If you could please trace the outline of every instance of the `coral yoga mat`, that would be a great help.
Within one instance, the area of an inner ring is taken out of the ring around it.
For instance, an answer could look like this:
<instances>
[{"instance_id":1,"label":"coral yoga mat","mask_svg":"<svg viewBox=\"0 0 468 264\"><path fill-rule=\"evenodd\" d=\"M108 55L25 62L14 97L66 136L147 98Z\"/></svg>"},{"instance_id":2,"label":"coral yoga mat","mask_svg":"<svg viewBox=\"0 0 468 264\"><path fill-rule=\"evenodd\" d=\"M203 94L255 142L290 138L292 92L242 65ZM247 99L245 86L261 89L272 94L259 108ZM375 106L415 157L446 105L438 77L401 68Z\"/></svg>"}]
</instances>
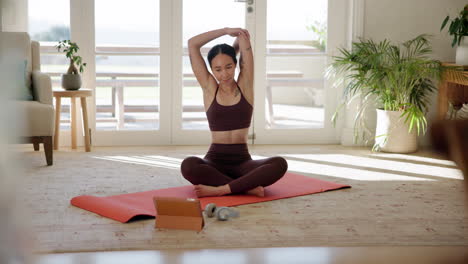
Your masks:
<instances>
[{"instance_id":1,"label":"coral yoga mat","mask_svg":"<svg viewBox=\"0 0 468 264\"><path fill-rule=\"evenodd\" d=\"M193 190L193 186L189 185L188 186L176 187L135 193L125 194L103 197L99 197L88 195L84 195L75 197L71 200L71 204L75 206L118 221L124 223L128 222L137 216L156 216L152 197L157 196L191 198L197 198ZM265 197L258 197L250 195L232 195L216 197L206 197L200 198L201 205L203 209L208 203L214 203L218 206L233 206L256 203L299 196L352 187L350 186L316 179L298 174L286 173L286 175L274 184L265 188Z\"/></svg>"}]
</instances>

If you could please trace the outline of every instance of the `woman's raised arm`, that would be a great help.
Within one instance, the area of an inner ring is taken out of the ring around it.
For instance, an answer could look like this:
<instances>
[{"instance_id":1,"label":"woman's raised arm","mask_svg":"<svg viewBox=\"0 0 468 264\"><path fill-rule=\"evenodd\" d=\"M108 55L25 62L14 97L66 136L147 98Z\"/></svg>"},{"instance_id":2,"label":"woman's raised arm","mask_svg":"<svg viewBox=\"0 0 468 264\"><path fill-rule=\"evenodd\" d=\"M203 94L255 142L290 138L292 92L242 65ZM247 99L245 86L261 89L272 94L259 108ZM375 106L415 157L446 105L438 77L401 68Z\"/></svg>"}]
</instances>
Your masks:
<instances>
[{"instance_id":1,"label":"woman's raised arm","mask_svg":"<svg viewBox=\"0 0 468 264\"><path fill-rule=\"evenodd\" d=\"M232 45L235 50L236 55L238 54L239 50L239 42L238 38L236 38L233 44L234 45Z\"/></svg>"},{"instance_id":2,"label":"woman's raised arm","mask_svg":"<svg viewBox=\"0 0 468 264\"><path fill-rule=\"evenodd\" d=\"M226 34L226 29L222 28L224 29L219 29L210 31L197 35L193 37L188 40L188 46L189 56L191 64L192 69L195 75L197 80L200 84L203 89L207 88L208 82L209 84L209 79L213 77L209 72L200 51L200 48L210 41Z\"/></svg>"},{"instance_id":3,"label":"woman's raised arm","mask_svg":"<svg viewBox=\"0 0 468 264\"><path fill-rule=\"evenodd\" d=\"M245 95L246 95L250 102L253 102L253 91L254 69L254 63L253 52L251 46L249 33L245 30L238 35L237 40L239 44L240 56L240 71L238 81Z\"/></svg>"},{"instance_id":4,"label":"woman's raised arm","mask_svg":"<svg viewBox=\"0 0 468 264\"><path fill-rule=\"evenodd\" d=\"M220 29L209 31L195 36L188 40L188 46L189 56L192 68L195 75L202 88L206 88L209 82L210 78L214 78L208 70L204 60L199 49L207 43L217 38L227 34L231 36L236 37L246 30L238 28L224 28Z\"/></svg>"}]
</instances>

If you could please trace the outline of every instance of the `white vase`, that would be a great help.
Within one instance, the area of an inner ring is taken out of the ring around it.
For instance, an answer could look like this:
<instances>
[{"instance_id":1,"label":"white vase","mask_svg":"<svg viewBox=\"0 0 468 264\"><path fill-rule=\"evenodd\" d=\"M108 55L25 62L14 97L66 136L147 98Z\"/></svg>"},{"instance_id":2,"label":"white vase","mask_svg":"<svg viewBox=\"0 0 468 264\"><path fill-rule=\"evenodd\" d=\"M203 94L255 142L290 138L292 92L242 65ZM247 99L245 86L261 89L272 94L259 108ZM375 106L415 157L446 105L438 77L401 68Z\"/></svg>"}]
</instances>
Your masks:
<instances>
[{"instance_id":1,"label":"white vase","mask_svg":"<svg viewBox=\"0 0 468 264\"><path fill-rule=\"evenodd\" d=\"M456 51L456 64L459 65L468 65L468 38L464 37L461 41L459 46L457 46Z\"/></svg>"},{"instance_id":2,"label":"white vase","mask_svg":"<svg viewBox=\"0 0 468 264\"><path fill-rule=\"evenodd\" d=\"M377 122L375 143L381 151L399 153L409 153L417 151L417 136L416 129L413 129L411 133L409 133L409 124L405 123L405 117L402 117L402 111L388 111L377 109Z\"/></svg>"}]
</instances>

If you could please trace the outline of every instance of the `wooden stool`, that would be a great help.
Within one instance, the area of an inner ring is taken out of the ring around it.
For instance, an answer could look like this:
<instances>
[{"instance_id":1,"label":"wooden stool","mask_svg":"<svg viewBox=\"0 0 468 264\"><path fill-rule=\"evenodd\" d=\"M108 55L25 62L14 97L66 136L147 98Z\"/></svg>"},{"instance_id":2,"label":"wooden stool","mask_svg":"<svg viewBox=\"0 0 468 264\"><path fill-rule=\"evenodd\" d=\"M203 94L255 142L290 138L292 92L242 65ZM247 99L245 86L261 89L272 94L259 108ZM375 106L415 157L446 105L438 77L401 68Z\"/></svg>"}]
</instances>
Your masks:
<instances>
[{"instance_id":1,"label":"wooden stool","mask_svg":"<svg viewBox=\"0 0 468 264\"><path fill-rule=\"evenodd\" d=\"M60 120L61 108L61 97L69 97L71 101L71 143L72 149L77 149L76 131L77 129L76 100L75 100L78 96L81 100L81 105L83 121L84 134L85 148L86 152L91 152L89 130L88 123L87 108L86 97L92 96L92 89L82 89L76 90L54 90L53 95L56 100L55 132L54 139L54 149L57 150L59 143Z\"/></svg>"},{"instance_id":2,"label":"wooden stool","mask_svg":"<svg viewBox=\"0 0 468 264\"><path fill-rule=\"evenodd\" d=\"M456 110L460 109L464 103L468 102L468 80L459 80L455 78L450 72L446 72L443 78L439 83L438 96L438 108L437 115L439 120L443 120L446 117L449 104L450 102ZM468 78L468 66L457 65L448 63L443 63L444 66L457 66L461 67L465 70L464 75Z\"/></svg>"}]
</instances>

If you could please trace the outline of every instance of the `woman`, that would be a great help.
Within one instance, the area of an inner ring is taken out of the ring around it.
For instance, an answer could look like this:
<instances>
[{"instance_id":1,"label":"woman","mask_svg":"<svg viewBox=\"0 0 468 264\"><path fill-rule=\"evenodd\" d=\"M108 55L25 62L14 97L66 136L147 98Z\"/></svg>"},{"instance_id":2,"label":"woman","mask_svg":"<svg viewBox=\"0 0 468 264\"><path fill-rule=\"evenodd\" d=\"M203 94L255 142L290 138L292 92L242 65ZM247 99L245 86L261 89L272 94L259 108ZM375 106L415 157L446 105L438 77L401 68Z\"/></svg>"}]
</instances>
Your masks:
<instances>
[{"instance_id":1,"label":"woman","mask_svg":"<svg viewBox=\"0 0 468 264\"><path fill-rule=\"evenodd\" d=\"M212 137L212 143L208 152L203 159L196 157L188 157L181 163L181 172L186 179L195 185L194 189L198 197L244 193L264 197L264 187L272 184L281 178L287 170L287 161L281 157L275 157L258 160L252 160L247 147L247 137L253 111L253 55L250 43L250 36L247 30L239 28L224 28L203 33L192 38L188 42L190 62L194 73L203 90L204 105ZM222 44L214 46L208 53L208 60L212 74L208 70L200 51L201 46L223 35L229 35L236 38L233 46ZM240 72L236 82L235 78L235 71L237 63L236 54L240 49Z\"/></svg>"}]
</instances>

